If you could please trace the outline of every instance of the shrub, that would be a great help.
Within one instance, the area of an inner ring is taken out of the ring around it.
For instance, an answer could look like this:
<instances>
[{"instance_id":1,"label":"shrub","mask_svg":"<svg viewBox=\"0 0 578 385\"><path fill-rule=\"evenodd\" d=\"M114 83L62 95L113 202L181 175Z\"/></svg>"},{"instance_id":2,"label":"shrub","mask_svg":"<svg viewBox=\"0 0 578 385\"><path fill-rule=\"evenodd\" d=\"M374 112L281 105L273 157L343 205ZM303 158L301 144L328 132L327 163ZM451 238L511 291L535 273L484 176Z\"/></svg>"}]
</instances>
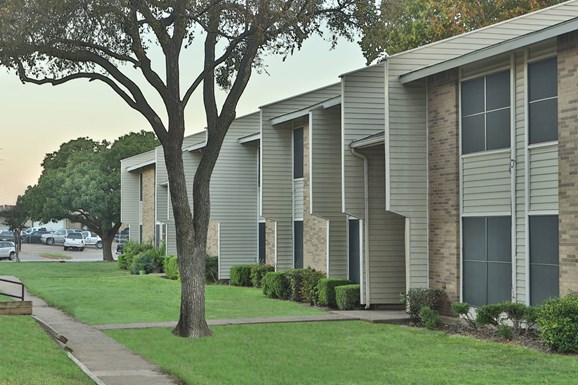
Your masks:
<instances>
[{"instance_id":1,"label":"shrub","mask_svg":"<svg viewBox=\"0 0 578 385\"><path fill-rule=\"evenodd\" d=\"M165 273L167 278L173 280L178 280L180 277L178 264L178 260L176 256L170 256L164 259L164 264L163 269Z\"/></svg>"},{"instance_id":2,"label":"shrub","mask_svg":"<svg viewBox=\"0 0 578 385\"><path fill-rule=\"evenodd\" d=\"M132 264L130 270L132 274L139 274L142 270L148 275L152 271L154 266L153 259L149 253L145 252L145 253L140 254L133 259Z\"/></svg>"},{"instance_id":3,"label":"shrub","mask_svg":"<svg viewBox=\"0 0 578 385\"><path fill-rule=\"evenodd\" d=\"M252 286L251 277L251 265L237 265L231 267L230 274L231 272L230 279L230 285L237 286L242 286L246 287L248 286Z\"/></svg>"},{"instance_id":4,"label":"shrub","mask_svg":"<svg viewBox=\"0 0 578 385\"><path fill-rule=\"evenodd\" d=\"M262 279L266 273L274 271L274 267L270 265L264 264L260 264L256 265L252 265L251 268L251 281L253 286L259 288L261 287L261 283Z\"/></svg>"},{"instance_id":5,"label":"shrub","mask_svg":"<svg viewBox=\"0 0 578 385\"><path fill-rule=\"evenodd\" d=\"M289 299L290 295L290 291L289 282L287 278L284 273L278 272L267 272L263 278L261 284L262 282L263 293L270 298L285 299L283 300Z\"/></svg>"},{"instance_id":6,"label":"shrub","mask_svg":"<svg viewBox=\"0 0 578 385\"><path fill-rule=\"evenodd\" d=\"M514 333L513 328L510 326L506 324L501 324L497 326L498 335L504 339L508 340L512 340Z\"/></svg>"},{"instance_id":7,"label":"shrub","mask_svg":"<svg viewBox=\"0 0 578 385\"><path fill-rule=\"evenodd\" d=\"M325 273L314 269L307 269L303 282L302 293L303 299L308 302L312 305L319 306L319 289L318 285L320 280L326 277Z\"/></svg>"},{"instance_id":8,"label":"shrub","mask_svg":"<svg viewBox=\"0 0 578 385\"><path fill-rule=\"evenodd\" d=\"M491 325L497 327L502 324L502 320L503 318L502 314L505 310L505 303L501 303L499 304L491 304L485 305L478 307L476 311L477 315L476 318L476 322L480 325Z\"/></svg>"},{"instance_id":9,"label":"shrub","mask_svg":"<svg viewBox=\"0 0 578 385\"><path fill-rule=\"evenodd\" d=\"M419 316L421 321L427 329L432 330L438 329L442 325L442 321L440 316L437 311L427 306L423 306L420 310Z\"/></svg>"},{"instance_id":10,"label":"shrub","mask_svg":"<svg viewBox=\"0 0 578 385\"><path fill-rule=\"evenodd\" d=\"M401 302L406 306L406 311L410 318L410 321L417 324L421 321L419 314L422 307L426 306L437 311L439 308L439 303L445 294L444 290L440 289L411 289L406 293L401 293Z\"/></svg>"},{"instance_id":11,"label":"shrub","mask_svg":"<svg viewBox=\"0 0 578 385\"><path fill-rule=\"evenodd\" d=\"M343 285L335 287L336 304L339 310L352 310L361 308L360 299L360 284L352 284L350 285Z\"/></svg>"},{"instance_id":12,"label":"shrub","mask_svg":"<svg viewBox=\"0 0 578 385\"><path fill-rule=\"evenodd\" d=\"M131 241L125 243L123 248L123 252L118 258L118 265L120 269L125 270L129 270L133 264L133 260L136 256L148 251L153 250L154 248L151 243L142 243Z\"/></svg>"},{"instance_id":13,"label":"shrub","mask_svg":"<svg viewBox=\"0 0 578 385\"><path fill-rule=\"evenodd\" d=\"M318 284L319 296L319 306L328 306L334 308L336 307L335 287L343 285L348 285L353 283L345 279L325 278L320 279Z\"/></svg>"},{"instance_id":14,"label":"shrub","mask_svg":"<svg viewBox=\"0 0 578 385\"><path fill-rule=\"evenodd\" d=\"M522 325L525 324L528 331L528 314L532 319L532 315L530 309L527 305L520 303L505 302L502 306L503 306L503 311L506 315L508 319L512 322L513 329L513 333L520 334L522 329Z\"/></svg>"},{"instance_id":15,"label":"shrub","mask_svg":"<svg viewBox=\"0 0 578 385\"><path fill-rule=\"evenodd\" d=\"M537 319L541 340L551 349L560 352L574 352L578 351L578 296L572 295L566 295L568 296L552 298L544 302L538 311Z\"/></svg>"},{"instance_id":16,"label":"shrub","mask_svg":"<svg viewBox=\"0 0 578 385\"><path fill-rule=\"evenodd\" d=\"M300 302L304 300L303 289L305 280L307 275L308 269L292 269L285 273L287 278L289 282L290 294L290 299L297 302Z\"/></svg>"},{"instance_id":17,"label":"shrub","mask_svg":"<svg viewBox=\"0 0 578 385\"><path fill-rule=\"evenodd\" d=\"M452 303L451 306L454 312L460 316L461 318L465 320L468 326L474 330L477 330L477 325L474 317L470 311L471 306L467 303L463 302L465 303Z\"/></svg>"},{"instance_id":18,"label":"shrub","mask_svg":"<svg viewBox=\"0 0 578 385\"><path fill-rule=\"evenodd\" d=\"M205 274L206 282L209 283L214 283L218 282L218 257L216 256L207 256L206 258L205 269Z\"/></svg>"}]
</instances>

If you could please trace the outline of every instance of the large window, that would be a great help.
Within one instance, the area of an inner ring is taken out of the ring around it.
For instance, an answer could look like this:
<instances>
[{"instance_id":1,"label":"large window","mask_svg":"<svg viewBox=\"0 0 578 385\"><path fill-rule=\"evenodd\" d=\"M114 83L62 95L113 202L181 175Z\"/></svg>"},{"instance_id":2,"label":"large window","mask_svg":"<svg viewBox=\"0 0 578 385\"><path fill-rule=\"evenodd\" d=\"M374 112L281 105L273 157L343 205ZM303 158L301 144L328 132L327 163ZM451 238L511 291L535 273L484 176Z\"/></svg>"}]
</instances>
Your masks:
<instances>
[{"instance_id":1,"label":"large window","mask_svg":"<svg viewBox=\"0 0 578 385\"><path fill-rule=\"evenodd\" d=\"M559 238L558 215L548 215L546 216L532 216L529 218L530 232L530 304L536 305L551 297L559 296Z\"/></svg>"},{"instance_id":2,"label":"large window","mask_svg":"<svg viewBox=\"0 0 578 385\"><path fill-rule=\"evenodd\" d=\"M510 70L480 77L462 82L461 91L462 149L463 154L506 148L510 148L510 127L511 123L510 102Z\"/></svg>"},{"instance_id":3,"label":"large window","mask_svg":"<svg viewBox=\"0 0 578 385\"><path fill-rule=\"evenodd\" d=\"M303 242L304 244L303 235L303 221L294 221L294 268L298 269L299 268L303 268L304 258L304 253Z\"/></svg>"},{"instance_id":4,"label":"large window","mask_svg":"<svg viewBox=\"0 0 578 385\"><path fill-rule=\"evenodd\" d=\"M529 143L532 144L558 140L558 122L557 73L557 59L555 57L531 63L528 66L529 134Z\"/></svg>"},{"instance_id":5,"label":"large window","mask_svg":"<svg viewBox=\"0 0 578 385\"><path fill-rule=\"evenodd\" d=\"M464 301L474 306L496 303L511 299L512 278L511 273L511 217L471 217L463 218L463 291Z\"/></svg>"},{"instance_id":6,"label":"large window","mask_svg":"<svg viewBox=\"0 0 578 385\"><path fill-rule=\"evenodd\" d=\"M293 131L293 138L294 136L293 145L294 149L293 154L293 175L294 179L303 178L303 158L304 154L303 139L303 128L298 128Z\"/></svg>"}]
</instances>

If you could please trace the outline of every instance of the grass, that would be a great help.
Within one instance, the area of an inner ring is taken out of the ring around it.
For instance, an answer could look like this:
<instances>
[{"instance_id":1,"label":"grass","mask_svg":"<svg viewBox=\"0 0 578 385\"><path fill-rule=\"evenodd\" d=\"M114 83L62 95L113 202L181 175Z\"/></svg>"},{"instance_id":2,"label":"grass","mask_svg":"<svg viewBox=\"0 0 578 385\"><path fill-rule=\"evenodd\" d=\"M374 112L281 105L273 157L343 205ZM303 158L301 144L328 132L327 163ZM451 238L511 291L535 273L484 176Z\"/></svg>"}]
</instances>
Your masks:
<instances>
[{"instance_id":1,"label":"grass","mask_svg":"<svg viewBox=\"0 0 578 385\"><path fill-rule=\"evenodd\" d=\"M0 384L21 385L37 384L50 385L90 385L94 384L67 356L64 350L57 346L31 318L26 316L0 316L0 332L1 340L0 357Z\"/></svg>"},{"instance_id":2,"label":"grass","mask_svg":"<svg viewBox=\"0 0 578 385\"><path fill-rule=\"evenodd\" d=\"M3 264L0 274L13 275L21 279L26 285L30 292L41 297L52 306L60 308L82 321L91 324L131 323L142 322L174 321L178 320L180 301L180 282L168 280L157 276L135 276L118 269L116 264L103 262L85 263L26 263ZM276 301L266 298L259 289L243 288L221 285L207 285L206 290L206 315L208 319L241 318L271 316L323 314L320 311L287 301Z\"/></svg>"},{"instance_id":3,"label":"grass","mask_svg":"<svg viewBox=\"0 0 578 385\"><path fill-rule=\"evenodd\" d=\"M72 259L72 257L65 255L57 253L46 253L41 255L41 257L48 259L57 260L68 260Z\"/></svg>"},{"instance_id":4,"label":"grass","mask_svg":"<svg viewBox=\"0 0 578 385\"><path fill-rule=\"evenodd\" d=\"M200 340L191 340L174 337L168 329L115 330L106 333L131 349L174 375L187 384L204 385L234 384L239 385L259 385L264 384L289 385L346 384L350 385L471 384L558 384L562 385L578 384L578 361L575 357L550 355L513 346L487 342L425 330L352 321L345 322L252 325L213 327L214 336Z\"/></svg>"}]
</instances>

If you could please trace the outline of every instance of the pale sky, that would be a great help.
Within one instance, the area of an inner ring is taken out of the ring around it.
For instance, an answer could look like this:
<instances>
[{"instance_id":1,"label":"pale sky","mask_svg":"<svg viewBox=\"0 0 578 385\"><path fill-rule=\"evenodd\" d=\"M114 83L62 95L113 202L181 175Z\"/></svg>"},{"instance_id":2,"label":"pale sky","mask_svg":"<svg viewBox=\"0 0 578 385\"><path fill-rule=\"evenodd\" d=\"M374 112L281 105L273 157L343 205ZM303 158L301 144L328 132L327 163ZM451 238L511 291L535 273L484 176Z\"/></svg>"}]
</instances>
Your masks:
<instances>
[{"instance_id":1,"label":"pale sky","mask_svg":"<svg viewBox=\"0 0 578 385\"><path fill-rule=\"evenodd\" d=\"M128 107L123 100L105 85L78 79L61 86L22 84L15 74L8 74L4 68L0 68L0 109L1 113L0 128L0 204L15 204L18 195L24 194L27 186L36 184L41 172L41 162L46 154L56 151L62 143L81 137L87 137L97 140L113 140L127 133L143 129L152 131L146 120L137 112ZM257 111L259 106L337 82L340 74L364 67L365 61L357 44L341 41L334 50L330 50L330 44L315 36L306 42L302 50L284 62L278 57L267 57L268 74L254 74L239 104L236 116L241 116ZM197 99L189 104L187 112L187 134L195 133L205 127L204 112L198 94Z\"/></svg>"}]
</instances>

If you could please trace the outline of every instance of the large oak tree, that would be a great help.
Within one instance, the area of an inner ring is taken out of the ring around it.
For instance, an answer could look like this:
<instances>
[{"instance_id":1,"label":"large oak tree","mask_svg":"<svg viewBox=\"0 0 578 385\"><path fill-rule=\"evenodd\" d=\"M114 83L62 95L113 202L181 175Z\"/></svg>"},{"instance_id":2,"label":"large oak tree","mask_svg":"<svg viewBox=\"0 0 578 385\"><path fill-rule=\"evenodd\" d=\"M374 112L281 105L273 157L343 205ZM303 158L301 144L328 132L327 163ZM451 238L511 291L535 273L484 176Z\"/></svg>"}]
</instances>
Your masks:
<instances>
[{"instance_id":1,"label":"large oak tree","mask_svg":"<svg viewBox=\"0 0 578 385\"><path fill-rule=\"evenodd\" d=\"M182 286L180 317L174 333L180 336L203 337L211 334L205 319L204 276L205 252L210 209L209 182L225 135L236 114L236 108L254 70L260 66L266 54L287 55L298 49L309 36L326 32L334 45L339 36L351 39L355 32L372 21L376 10L372 0L73 0L0 0L0 63L16 71L23 82L58 85L76 79L86 79L105 83L131 107L143 115L151 125L163 147L176 228L177 249ZM201 88L208 135L207 143L193 180L193 208L189 207L182 156L182 146L185 129L185 110L194 92ZM161 101L161 108L155 105L141 87L142 83L150 85ZM191 75L191 66L182 66L185 55L199 64L200 72ZM228 91L222 104L217 102L216 92L218 85ZM202 52L187 49L196 39L204 40ZM195 79L186 85L185 78Z\"/></svg>"}]
</instances>

